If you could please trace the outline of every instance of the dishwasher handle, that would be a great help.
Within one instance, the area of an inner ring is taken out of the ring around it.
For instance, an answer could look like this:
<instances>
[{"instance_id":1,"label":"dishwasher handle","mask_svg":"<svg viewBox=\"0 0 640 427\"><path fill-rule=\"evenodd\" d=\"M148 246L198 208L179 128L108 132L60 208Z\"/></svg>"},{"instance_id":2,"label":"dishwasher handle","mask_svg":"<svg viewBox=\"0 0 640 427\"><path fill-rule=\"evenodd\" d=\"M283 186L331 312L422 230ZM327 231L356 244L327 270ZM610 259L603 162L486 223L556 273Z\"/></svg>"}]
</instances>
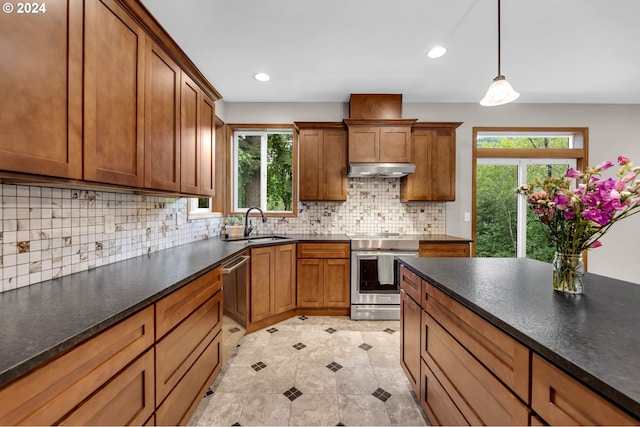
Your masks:
<instances>
[{"instance_id":1,"label":"dishwasher handle","mask_svg":"<svg viewBox=\"0 0 640 427\"><path fill-rule=\"evenodd\" d=\"M244 264L250 259L250 256L240 256L231 260L227 263L223 265L222 273L226 275L231 273Z\"/></svg>"}]
</instances>

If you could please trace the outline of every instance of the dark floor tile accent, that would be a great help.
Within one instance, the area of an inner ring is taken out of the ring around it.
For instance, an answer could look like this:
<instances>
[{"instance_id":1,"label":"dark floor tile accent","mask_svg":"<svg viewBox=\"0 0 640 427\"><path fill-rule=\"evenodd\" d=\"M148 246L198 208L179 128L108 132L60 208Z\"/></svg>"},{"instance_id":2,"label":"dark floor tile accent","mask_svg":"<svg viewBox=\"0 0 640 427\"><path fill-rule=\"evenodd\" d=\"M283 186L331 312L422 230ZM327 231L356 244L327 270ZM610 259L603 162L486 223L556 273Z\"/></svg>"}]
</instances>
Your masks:
<instances>
[{"instance_id":1,"label":"dark floor tile accent","mask_svg":"<svg viewBox=\"0 0 640 427\"><path fill-rule=\"evenodd\" d=\"M383 332L385 332L389 334L392 334L396 332L396 331L390 328L386 328Z\"/></svg>"},{"instance_id":2,"label":"dark floor tile accent","mask_svg":"<svg viewBox=\"0 0 640 427\"><path fill-rule=\"evenodd\" d=\"M238 348L242 345L239 344L237 344L237 348Z\"/></svg>"},{"instance_id":3,"label":"dark floor tile accent","mask_svg":"<svg viewBox=\"0 0 640 427\"><path fill-rule=\"evenodd\" d=\"M237 422L233 424L231 425L233 426L240 426L242 425L238 422Z\"/></svg>"},{"instance_id":4,"label":"dark floor tile accent","mask_svg":"<svg viewBox=\"0 0 640 427\"><path fill-rule=\"evenodd\" d=\"M297 317L301 320L303 320L303 321L308 319L308 317L304 315Z\"/></svg>"},{"instance_id":5,"label":"dark floor tile accent","mask_svg":"<svg viewBox=\"0 0 640 427\"><path fill-rule=\"evenodd\" d=\"M331 362L330 364L326 366L329 369L334 372L336 372L342 368L343 366L336 362Z\"/></svg>"},{"instance_id":6,"label":"dark floor tile accent","mask_svg":"<svg viewBox=\"0 0 640 427\"><path fill-rule=\"evenodd\" d=\"M261 370L266 368L268 366L261 361L256 363L250 366L253 368L256 372L257 372Z\"/></svg>"},{"instance_id":7,"label":"dark floor tile accent","mask_svg":"<svg viewBox=\"0 0 640 427\"><path fill-rule=\"evenodd\" d=\"M209 388L206 392L204 397L206 397L210 396L214 394L214 391Z\"/></svg>"},{"instance_id":8,"label":"dark floor tile accent","mask_svg":"<svg viewBox=\"0 0 640 427\"><path fill-rule=\"evenodd\" d=\"M362 344L358 346L358 347L366 351L370 350L372 347L372 346L365 343Z\"/></svg>"},{"instance_id":9,"label":"dark floor tile accent","mask_svg":"<svg viewBox=\"0 0 640 427\"><path fill-rule=\"evenodd\" d=\"M228 330L230 333L234 333L240 331L241 329L237 327L234 327Z\"/></svg>"},{"instance_id":10,"label":"dark floor tile accent","mask_svg":"<svg viewBox=\"0 0 640 427\"><path fill-rule=\"evenodd\" d=\"M278 331L278 329L276 328L271 328L267 329L267 333L268 332L272 334Z\"/></svg>"},{"instance_id":11,"label":"dark floor tile accent","mask_svg":"<svg viewBox=\"0 0 640 427\"><path fill-rule=\"evenodd\" d=\"M337 330L333 328L329 327L331 328L325 329L325 330L327 333L332 334L336 332L337 332Z\"/></svg>"},{"instance_id":12,"label":"dark floor tile accent","mask_svg":"<svg viewBox=\"0 0 640 427\"><path fill-rule=\"evenodd\" d=\"M294 387L293 387L283 393L290 401L293 401L302 395L303 393L296 388Z\"/></svg>"},{"instance_id":13,"label":"dark floor tile accent","mask_svg":"<svg viewBox=\"0 0 640 427\"><path fill-rule=\"evenodd\" d=\"M381 388L379 388L371 394L383 402L386 402L391 396L391 394L387 392L383 389Z\"/></svg>"},{"instance_id":14,"label":"dark floor tile accent","mask_svg":"<svg viewBox=\"0 0 640 427\"><path fill-rule=\"evenodd\" d=\"M302 343L298 343L292 346L294 347L294 348L298 350L300 350L306 347L307 346Z\"/></svg>"}]
</instances>

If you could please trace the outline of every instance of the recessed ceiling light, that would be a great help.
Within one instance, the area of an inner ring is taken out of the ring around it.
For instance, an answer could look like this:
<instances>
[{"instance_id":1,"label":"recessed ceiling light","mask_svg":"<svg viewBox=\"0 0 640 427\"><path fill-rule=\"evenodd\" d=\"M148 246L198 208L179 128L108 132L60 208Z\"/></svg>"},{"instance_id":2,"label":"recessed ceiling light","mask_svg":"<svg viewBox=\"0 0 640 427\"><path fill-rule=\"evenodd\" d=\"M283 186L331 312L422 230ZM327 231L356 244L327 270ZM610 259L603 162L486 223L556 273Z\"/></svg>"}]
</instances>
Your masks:
<instances>
[{"instance_id":1,"label":"recessed ceiling light","mask_svg":"<svg viewBox=\"0 0 640 427\"><path fill-rule=\"evenodd\" d=\"M428 57L433 59L438 58L442 56L446 53L447 49L444 47L440 46L436 46L427 52Z\"/></svg>"},{"instance_id":2,"label":"recessed ceiling light","mask_svg":"<svg viewBox=\"0 0 640 427\"><path fill-rule=\"evenodd\" d=\"M268 74L264 73L258 73L254 75L254 77L255 79L261 82L265 82L270 80L270 76Z\"/></svg>"}]
</instances>

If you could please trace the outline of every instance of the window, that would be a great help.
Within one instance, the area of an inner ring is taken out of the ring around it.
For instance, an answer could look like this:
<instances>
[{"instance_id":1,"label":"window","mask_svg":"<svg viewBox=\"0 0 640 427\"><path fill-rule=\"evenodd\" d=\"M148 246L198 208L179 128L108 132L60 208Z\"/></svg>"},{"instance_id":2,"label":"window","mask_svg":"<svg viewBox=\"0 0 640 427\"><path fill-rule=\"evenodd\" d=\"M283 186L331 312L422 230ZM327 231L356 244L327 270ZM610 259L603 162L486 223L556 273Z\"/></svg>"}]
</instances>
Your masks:
<instances>
[{"instance_id":1,"label":"window","mask_svg":"<svg viewBox=\"0 0 640 427\"><path fill-rule=\"evenodd\" d=\"M295 199L294 194L295 150L293 132L291 128L245 129L234 129L232 151L232 188L230 194L232 195L231 206L233 212L243 212L252 206L258 206L266 213L295 214Z\"/></svg>"},{"instance_id":2,"label":"window","mask_svg":"<svg viewBox=\"0 0 640 427\"><path fill-rule=\"evenodd\" d=\"M197 198L187 198L187 213L188 219L199 219L206 218L219 217L223 215L221 213L212 211L212 199L207 197L201 197Z\"/></svg>"},{"instance_id":3,"label":"window","mask_svg":"<svg viewBox=\"0 0 640 427\"><path fill-rule=\"evenodd\" d=\"M538 178L542 179L563 174L570 167L581 167L586 155L586 129L568 130L525 130L511 131L504 129L494 131L474 129L474 138L476 142L474 161L474 220L473 227L475 256L484 257L526 257L548 262L552 260L554 249L548 245L540 225L534 218L524 199L514 193L515 188Z\"/></svg>"}]
</instances>

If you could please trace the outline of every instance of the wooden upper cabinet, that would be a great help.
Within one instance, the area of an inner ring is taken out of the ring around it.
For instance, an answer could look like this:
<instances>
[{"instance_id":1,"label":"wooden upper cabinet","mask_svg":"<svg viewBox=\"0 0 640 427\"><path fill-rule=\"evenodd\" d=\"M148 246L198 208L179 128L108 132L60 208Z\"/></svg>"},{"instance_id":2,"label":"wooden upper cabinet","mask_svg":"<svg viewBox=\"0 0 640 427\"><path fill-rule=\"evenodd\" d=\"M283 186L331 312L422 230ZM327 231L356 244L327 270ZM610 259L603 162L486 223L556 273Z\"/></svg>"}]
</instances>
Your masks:
<instances>
[{"instance_id":1,"label":"wooden upper cabinet","mask_svg":"<svg viewBox=\"0 0 640 427\"><path fill-rule=\"evenodd\" d=\"M213 100L201 91L200 110L200 123L201 153L201 184L200 195L212 197L215 195L216 176L215 133L216 135L215 120L215 105Z\"/></svg>"},{"instance_id":2,"label":"wooden upper cabinet","mask_svg":"<svg viewBox=\"0 0 640 427\"><path fill-rule=\"evenodd\" d=\"M0 104L0 170L78 179L82 177L82 112L83 2L69 0L65 1L46 2L46 14L0 14L0 38L3 48L0 63L0 92L2 100Z\"/></svg>"},{"instance_id":3,"label":"wooden upper cabinet","mask_svg":"<svg viewBox=\"0 0 640 427\"><path fill-rule=\"evenodd\" d=\"M411 128L408 126L403 126L399 127L381 127L379 130L380 134L379 141L379 158L381 162L402 163L412 161L411 142Z\"/></svg>"},{"instance_id":4,"label":"wooden upper cabinet","mask_svg":"<svg viewBox=\"0 0 640 427\"><path fill-rule=\"evenodd\" d=\"M85 11L85 50L84 73L85 77L84 112L84 179L94 181L142 188L144 181L144 119L145 35L134 19L112 0L95 0L86 2Z\"/></svg>"},{"instance_id":5,"label":"wooden upper cabinet","mask_svg":"<svg viewBox=\"0 0 640 427\"><path fill-rule=\"evenodd\" d=\"M200 100L201 96L199 87L184 73L181 73L180 106L181 113L180 120L180 189L181 193L199 194L201 189L201 174L202 160L200 124Z\"/></svg>"},{"instance_id":6,"label":"wooden upper cabinet","mask_svg":"<svg viewBox=\"0 0 640 427\"><path fill-rule=\"evenodd\" d=\"M462 123L416 123L413 128L412 137L412 162L416 164L416 172L401 178L400 197L402 202L417 201L455 201L456 169L456 141L455 130Z\"/></svg>"},{"instance_id":7,"label":"wooden upper cabinet","mask_svg":"<svg viewBox=\"0 0 640 427\"><path fill-rule=\"evenodd\" d=\"M173 60L155 43L148 39L146 45L145 86L145 188L180 192L180 92L181 84L181 70Z\"/></svg>"},{"instance_id":8,"label":"wooden upper cabinet","mask_svg":"<svg viewBox=\"0 0 640 427\"><path fill-rule=\"evenodd\" d=\"M412 162L412 141L411 125L417 121L415 119L378 120L352 119L345 119L348 129L348 158L350 163L375 163L379 162L390 163L405 163Z\"/></svg>"},{"instance_id":9,"label":"wooden upper cabinet","mask_svg":"<svg viewBox=\"0 0 640 427\"><path fill-rule=\"evenodd\" d=\"M296 123L299 129L300 189L299 200L319 200L342 201L347 200L347 177L346 173L347 165L347 145L346 132L342 124L335 124L335 128L325 124L326 128L315 127L311 128L304 128L304 124ZM314 124L306 124L312 126L323 126L322 122Z\"/></svg>"}]
</instances>

